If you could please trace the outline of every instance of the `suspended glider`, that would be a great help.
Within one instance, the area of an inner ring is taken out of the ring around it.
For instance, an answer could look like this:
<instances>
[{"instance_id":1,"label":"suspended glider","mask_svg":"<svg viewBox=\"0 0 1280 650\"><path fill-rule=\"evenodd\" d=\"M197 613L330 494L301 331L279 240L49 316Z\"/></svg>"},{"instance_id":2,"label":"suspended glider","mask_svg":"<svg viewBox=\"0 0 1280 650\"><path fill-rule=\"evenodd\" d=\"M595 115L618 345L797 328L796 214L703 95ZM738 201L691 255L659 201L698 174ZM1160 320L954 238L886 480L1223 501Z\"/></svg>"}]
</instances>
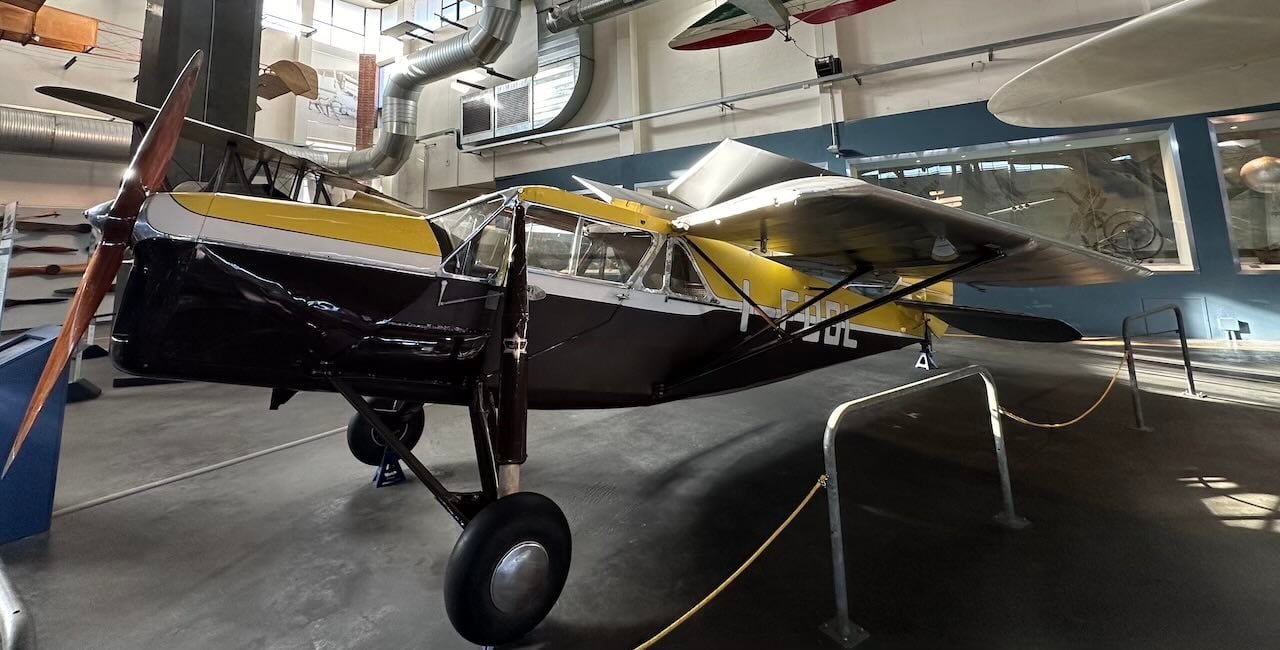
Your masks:
<instances>
[{"instance_id":1,"label":"suspended glider","mask_svg":"<svg viewBox=\"0 0 1280 650\"><path fill-rule=\"evenodd\" d=\"M992 96L988 108L997 118L1012 124L1031 127L1079 127L1149 120L1229 110L1272 103L1280 100L1280 12L1273 0L1182 0L1130 21L1054 55L1011 80Z\"/></svg>"},{"instance_id":2,"label":"suspended glider","mask_svg":"<svg viewBox=\"0 0 1280 650\"><path fill-rule=\"evenodd\" d=\"M810 24L822 24L858 14L890 3L895 0L733 0L719 6L672 39L668 45L675 50L700 50L717 48L765 40L776 31L787 31L794 20Z\"/></svg>"},{"instance_id":3,"label":"suspended glider","mask_svg":"<svg viewBox=\"0 0 1280 650\"><path fill-rule=\"evenodd\" d=\"M7 460L22 463L18 452L129 248L134 266L119 294L110 351L117 368L138 375L259 386L271 390L270 408L282 407L297 391L335 391L357 410L347 440L357 459L378 465L385 445L396 452L463 529L445 573L445 610L462 637L490 646L520 638L548 615L567 578L572 545L565 516L549 498L522 490L519 470L527 458L526 409L639 406L746 388L877 353L925 343L953 318L974 333L1030 340L1074 340L1080 333L1056 320L952 306L951 280L1010 286L1073 285L1133 280L1150 274L1143 267L980 216L841 176L727 140L671 186L667 200L584 180L596 199L549 187L516 187L486 195L434 215L420 214L353 181L232 132L183 118L200 63L197 55L160 109L82 91L42 89L47 94L132 120L147 130L115 201L87 215L103 233ZM469 407L481 490L450 491L415 454L427 402ZM191 191L169 189L163 174L180 135L227 151L214 180Z\"/></svg>"}]
</instances>

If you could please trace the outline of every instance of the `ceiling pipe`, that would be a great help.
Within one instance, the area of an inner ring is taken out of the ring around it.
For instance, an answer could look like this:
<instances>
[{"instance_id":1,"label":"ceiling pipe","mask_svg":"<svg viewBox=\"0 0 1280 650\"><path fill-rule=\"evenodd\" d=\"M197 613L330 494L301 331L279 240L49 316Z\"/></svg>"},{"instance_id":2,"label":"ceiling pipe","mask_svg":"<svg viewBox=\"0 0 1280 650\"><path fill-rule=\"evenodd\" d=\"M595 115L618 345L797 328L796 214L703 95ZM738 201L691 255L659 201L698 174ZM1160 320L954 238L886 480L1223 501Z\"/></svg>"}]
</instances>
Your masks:
<instances>
[{"instance_id":1,"label":"ceiling pipe","mask_svg":"<svg viewBox=\"0 0 1280 650\"><path fill-rule=\"evenodd\" d=\"M513 41L520 18L520 0L484 0L478 23L463 33L408 55L387 78L384 89L378 139L372 147L354 152L321 152L301 147L286 145L274 145L288 154L313 161L336 172L358 178L368 178L393 175L401 169L412 155L417 132L419 95L425 85L479 67L485 67L495 62Z\"/></svg>"},{"instance_id":2,"label":"ceiling pipe","mask_svg":"<svg viewBox=\"0 0 1280 650\"><path fill-rule=\"evenodd\" d=\"M548 11L545 20L545 26L551 33L557 33L574 27L588 24L633 11L657 1L658 0L571 0Z\"/></svg>"},{"instance_id":3,"label":"ceiling pipe","mask_svg":"<svg viewBox=\"0 0 1280 650\"><path fill-rule=\"evenodd\" d=\"M0 152L86 160L124 163L130 159L132 139L132 125L124 121L114 121L11 107L0 107Z\"/></svg>"}]
</instances>

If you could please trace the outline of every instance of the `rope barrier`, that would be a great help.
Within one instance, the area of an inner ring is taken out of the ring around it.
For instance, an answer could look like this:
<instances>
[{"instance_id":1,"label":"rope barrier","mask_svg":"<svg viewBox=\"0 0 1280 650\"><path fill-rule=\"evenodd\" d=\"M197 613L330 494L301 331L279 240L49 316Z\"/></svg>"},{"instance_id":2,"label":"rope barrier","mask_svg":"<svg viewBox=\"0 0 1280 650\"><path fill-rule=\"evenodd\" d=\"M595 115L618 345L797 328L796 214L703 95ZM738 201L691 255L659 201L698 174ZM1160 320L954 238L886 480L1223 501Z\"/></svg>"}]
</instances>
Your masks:
<instances>
[{"instance_id":1,"label":"rope barrier","mask_svg":"<svg viewBox=\"0 0 1280 650\"><path fill-rule=\"evenodd\" d=\"M1116 384L1121 372L1129 358L1130 353L1126 351L1121 360L1107 387L1095 403L1079 416L1066 422L1049 424L1030 421L1015 414L1003 407L999 408L1000 413L1019 423L1034 427L1050 429L1062 428L1073 425L1083 420L1094 412L1108 396Z\"/></svg>"},{"instance_id":2,"label":"rope barrier","mask_svg":"<svg viewBox=\"0 0 1280 650\"><path fill-rule=\"evenodd\" d=\"M828 478L825 474L820 476L816 482L799 504L752 555L726 579L710 593L676 620L650 639L635 648L635 650L648 650L694 616L719 595L753 564L794 520L803 509L808 505L819 490L826 487ZM1053 429L1070 426L1083 420L1094 412L1106 399L1116 384L1121 372L1129 358L1130 353L1126 352L1123 356L1107 387L1097 401L1079 416L1066 422L1049 424L1030 421L1011 412L1003 407L998 408L1001 414L1028 426Z\"/></svg>"},{"instance_id":3,"label":"rope barrier","mask_svg":"<svg viewBox=\"0 0 1280 650\"><path fill-rule=\"evenodd\" d=\"M679 618L653 637L635 648L635 650L646 650L656 644L695 615L729 586L748 568L754 563L810 502L818 491L826 486L828 477L824 474L820 476L808 493L800 503L782 523L746 561L713 591Z\"/></svg>"}]
</instances>

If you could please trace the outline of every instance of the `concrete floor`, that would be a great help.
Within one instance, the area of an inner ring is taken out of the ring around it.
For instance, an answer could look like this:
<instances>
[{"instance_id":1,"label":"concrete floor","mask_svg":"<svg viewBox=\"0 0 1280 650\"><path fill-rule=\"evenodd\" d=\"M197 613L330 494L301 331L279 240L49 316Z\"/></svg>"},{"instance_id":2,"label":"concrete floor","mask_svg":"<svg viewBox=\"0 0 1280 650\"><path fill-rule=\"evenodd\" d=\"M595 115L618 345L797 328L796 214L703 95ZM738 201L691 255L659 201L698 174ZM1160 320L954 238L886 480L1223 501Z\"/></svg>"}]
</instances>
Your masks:
<instances>
[{"instance_id":1,"label":"concrete floor","mask_svg":"<svg viewBox=\"0 0 1280 650\"><path fill-rule=\"evenodd\" d=\"M1133 430L1124 380L1116 393L1084 424L1056 432L1006 425L1018 509L1035 525L1015 534L989 524L1000 502L981 389L976 383L953 385L849 421L841 462L854 619L873 633L863 648L1135 648L1273 647L1280 636L1280 533L1279 414L1272 408L1145 394L1152 434ZM51 534L0 548L11 577L34 612L42 648L467 648L447 624L439 592L457 528L415 481L378 491L369 484L372 470L351 460L340 433L56 518ZM820 436L827 413L836 403L921 377L906 349L741 393L641 409L532 413L525 486L558 500L575 530L574 564L565 593L548 620L517 648L630 648L648 638L719 584L791 510L821 472ZM111 391L97 401L69 406L57 504L60 508L343 426L349 410L335 395L301 395L278 412L267 411L265 390L186 384ZM740 581L659 648L835 648L816 628L833 613L826 512L819 498ZM1118 361L1113 347L1020 345L957 337L938 346L945 368L980 362L994 370L1005 406L1035 420L1071 418L1097 398ZM429 406L424 460L452 487L475 485L465 409ZM1279 393L1268 376L1212 376L1205 370L1201 389L1267 405ZM1147 364L1142 378L1158 391L1177 393L1177 369ZM108 386L109 367L97 360L89 374Z\"/></svg>"}]
</instances>

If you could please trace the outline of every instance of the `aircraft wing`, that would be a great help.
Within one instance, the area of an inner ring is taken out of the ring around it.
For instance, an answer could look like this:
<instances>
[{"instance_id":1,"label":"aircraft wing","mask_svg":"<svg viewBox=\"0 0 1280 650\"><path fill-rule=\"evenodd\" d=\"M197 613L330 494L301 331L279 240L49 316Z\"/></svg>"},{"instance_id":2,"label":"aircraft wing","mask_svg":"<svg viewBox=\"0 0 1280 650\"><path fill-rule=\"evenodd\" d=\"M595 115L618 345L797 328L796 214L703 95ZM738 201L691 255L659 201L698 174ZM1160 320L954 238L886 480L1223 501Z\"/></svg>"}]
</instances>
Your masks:
<instances>
[{"instance_id":1,"label":"aircraft wing","mask_svg":"<svg viewBox=\"0 0 1280 650\"><path fill-rule=\"evenodd\" d=\"M269 144L240 133L187 117L180 137L205 145L221 149L234 145L239 155L248 160L265 160L316 172L324 176L325 182L332 186L366 194L398 203L400 201L347 176L341 175L310 160L291 155ZM138 124L148 125L154 119L157 112L155 107L96 92L66 87L42 86L36 89L38 93Z\"/></svg>"},{"instance_id":2,"label":"aircraft wing","mask_svg":"<svg viewBox=\"0 0 1280 650\"><path fill-rule=\"evenodd\" d=\"M989 101L989 109L997 118L1012 124L1031 127L1081 127L1165 118L1180 115L1216 112L1280 101L1280 25L1275 0L1183 0L1155 10L1067 49L1035 65L1000 88Z\"/></svg>"},{"instance_id":3,"label":"aircraft wing","mask_svg":"<svg viewBox=\"0 0 1280 650\"><path fill-rule=\"evenodd\" d=\"M783 262L806 262L849 268L861 263L883 271L918 277L940 273L965 261L975 259L994 248L1005 252L1005 258L977 267L955 278L959 281L1004 286L1084 285L1136 280L1152 274L1142 266L1031 232L1024 228L847 177L829 176L788 180L756 190L673 220L673 226L690 234L723 241L776 256Z\"/></svg>"}]
</instances>

